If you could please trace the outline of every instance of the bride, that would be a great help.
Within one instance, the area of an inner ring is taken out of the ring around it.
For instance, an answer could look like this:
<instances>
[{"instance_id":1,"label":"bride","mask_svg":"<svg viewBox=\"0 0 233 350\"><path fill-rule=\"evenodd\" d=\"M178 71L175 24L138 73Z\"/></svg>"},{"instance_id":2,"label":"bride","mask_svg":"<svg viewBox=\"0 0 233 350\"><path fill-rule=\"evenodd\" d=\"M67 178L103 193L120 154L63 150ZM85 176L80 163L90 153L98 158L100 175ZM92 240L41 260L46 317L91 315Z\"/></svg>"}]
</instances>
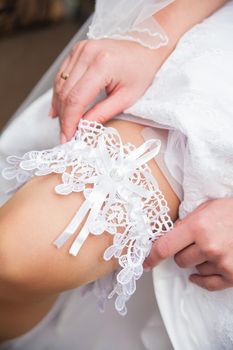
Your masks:
<instances>
[{"instance_id":1,"label":"bride","mask_svg":"<svg viewBox=\"0 0 233 350\"><path fill-rule=\"evenodd\" d=\"M142 264L149 252L153 240L170 229L177 216L184 217L207 199L232 195L231 178L232 162L224 163L227 150L232 147L231 127L232 123L230 86L232 82L232 42L229 36L232 26L233 7L231 1L216 11L225 1L125 1L113 2L101 0L96 3L96 10L88 35L91 40L77 43L59 70L55 82L53 97L50 89L18 114L4 131L0 140L3 176L12 182L11 189L20 189L12 196L2 195L2 206L0 211L1 243L0 302L1 306L0 335L2 349L60 349L77 347L81 349L172 349L232 349L231 289L212 295L188 282L189 270L180 270L171 259L153 269L153 283L148 272L138 281L136 294L129 300L136 288L135 282L141 275ZM113 214L129 218L120 226L121 232L115 230L116 220L109 226L108 210L114 206ZM141 178L130 182L118 172L119 159L130 174L129 181L140 173ZM120 317L106 301L112 290L116 293L115 307L124 317ZM45 76L32 97L46 88L48 80ZM121 246L124 253L116 251L116 244L123 236L127 242ZM133 276L128 276L138 255L139 262ZM105 88L107 93L94 101L98 92ZM8 184L1 179L3 192L7 192ZM58 146L60 129L57 114L60 120L62 145ZM8 158L10 165L4 164L4 159L11 154L18 156ZM51 119L47 117L52 97ZM95 307L95 298L99 307L104 313L99 313ZM158 307L152 292L153 284L155 291ZM204 176L210 168L212 172L208 178ZM121 188L114 189L118 182L122 184ZM130 245L134 255L128 254ZM203 23L194 25L209 16ZM79 180L85 176L85 184ZM75 237L70 245L70 236ZM140 221L146 214L146 221Z\"/></svg>"}]
</instances>

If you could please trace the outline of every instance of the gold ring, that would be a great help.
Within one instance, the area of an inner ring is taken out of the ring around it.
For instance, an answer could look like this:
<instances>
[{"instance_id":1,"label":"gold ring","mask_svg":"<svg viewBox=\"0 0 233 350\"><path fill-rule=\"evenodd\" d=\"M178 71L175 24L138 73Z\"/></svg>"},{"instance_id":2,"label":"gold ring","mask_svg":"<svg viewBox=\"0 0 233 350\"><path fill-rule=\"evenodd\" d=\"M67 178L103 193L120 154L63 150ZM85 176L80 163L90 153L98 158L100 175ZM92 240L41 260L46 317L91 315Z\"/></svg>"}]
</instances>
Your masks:
<instances>
[{"instance_id":1,"label":"gold ring","mask_svg":"<svg viewBox=\"0 0 233 350\"><path fill-rule=\"evenodd\" d=\"M65 80L67 80L69 78L69 74L67 73L62 72L61 74L61 78Z\"/></svg>"}]
</instances>

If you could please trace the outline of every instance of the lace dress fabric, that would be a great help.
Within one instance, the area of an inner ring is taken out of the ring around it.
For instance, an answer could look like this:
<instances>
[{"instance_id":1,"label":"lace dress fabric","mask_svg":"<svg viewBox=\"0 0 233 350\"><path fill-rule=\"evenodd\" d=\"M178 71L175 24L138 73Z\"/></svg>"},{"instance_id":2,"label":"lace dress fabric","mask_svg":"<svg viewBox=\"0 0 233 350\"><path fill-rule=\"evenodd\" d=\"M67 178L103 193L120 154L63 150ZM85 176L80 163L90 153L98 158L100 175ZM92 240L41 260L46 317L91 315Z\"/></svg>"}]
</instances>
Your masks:
<instances>
[{"instance_id":1,"label":"lace dress fabric","mask_svg":"<svg viewBox=\"0 0 233 350\"><path fill-rule=\"evenodd\" d=\"M126 112L154 122L169 130L168 146L165 155L165 162L170 172L183 187L184 197L180 207L180 218L184 218L189 213L206 200L233 196L233 139L232 135L233 127L232 89L233 83L233 42L231 36L233 32L233 2L229 1L224 7L202 23L197 25L182 37L175 50L165 63L155 78L153 83L142 97L130 108ZM187 348L194 349L233 349L232 289L211 293L191 285L188 279L191 270L183 271L176 268L172 260L170 263L154 270L155 290L159 303L169 303L161 309L166 325L175 348L180 349L179 337L175 333L175 329L183 340L182 332L189 334ZM176 283L176 298L169 293L171 301L160 294L171 287ZM169 323L169 317L173 319L172 313L166 310L172 310L177 302L179 306L176 315L177 327ZM156 283L160 279L164 280ZM163 288L159 286L160 282Z\"/></svg>"},{"instance_id":2,"label":"lace dress fabric","mask_svg":"<svg viewBox=\"0 0 233 350\"><path fill-rule=\"evenodd\" d=\"M180 207L180 216L183 217L201 203L212 198L224 197L233 195L233 175L232 130L233 126L232 109L232 84L233 80L232 59L233 43L229 33L233 30L232 13L232 2L201 24L196 26L181 38L177 48L165 63L155 78L153 83L144 96L125 112L147 119L155 121L170 130L168 150L166 157L166 163L173 176L178 177L184 189L184 199ZM178 149L182 149L182 159L179 158L175 165L172 156ZM229 9L232 15L224 16ZM215 17L219 18L215 23ZM177 168L182 169L181 173Z\"/></svg>"}]
</instances>

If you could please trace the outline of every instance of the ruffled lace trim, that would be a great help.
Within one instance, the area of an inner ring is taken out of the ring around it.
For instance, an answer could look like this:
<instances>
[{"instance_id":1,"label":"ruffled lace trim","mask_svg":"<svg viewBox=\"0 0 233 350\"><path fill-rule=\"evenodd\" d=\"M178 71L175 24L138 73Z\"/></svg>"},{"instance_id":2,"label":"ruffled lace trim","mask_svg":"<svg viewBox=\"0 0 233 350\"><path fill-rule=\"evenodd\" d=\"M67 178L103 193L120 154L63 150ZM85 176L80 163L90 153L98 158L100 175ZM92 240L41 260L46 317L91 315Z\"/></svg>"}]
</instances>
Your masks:
<instances>
[{"instance_id":1,"label":"ruffled lace trim","mask_svg":"<svg viewBox=\"0 0 233 350\"><path fill-rule=\"evenodd\" d=\"M142 29L136 28L123 30L120 28L116 28L115 32L114 33L104 34L98 34L98 30L96 33L94 29L94 28L89 27L88 38L91 39L108 39L127 40L139 43L140 44L151 49L156 49L162 46L164 46L168 44L168 38L166 34L161 30L161 32L152 32L148 29L146 28Z\"/></svg>"},{"instance_id":2,"label":"ruffled lace trim","mask_svg":"<svg viewBox=\"0 0 233 350\"><path fill-rule=\"evenodd\" d=\"M18 187L34 176L41 176L53 173L61 174L61 183L54 188L59 195L68 195L73 192L83 192L85 199L73 218L54 243L59 248L74 235L84 221L82 228L70 247L69 253L76 256L90 233L98 236L106 231L113 236L113 244L106 249L103 256L106 261L114 257L118 260L119 266L112 290L107 298L111 298L116 294L115 307L120 314L125 315L127 311L125 304L136 289L136 281L142 276L144 260L149 254L153 241L172 228L172 222L168 214L169 209L156 181L152 175L150 169L146 163L159 153L160 140L149 140L137 148L131 144L123 144L117 129L104 127L96 122L81 120L75 136L70 142L48 150L28 152L21 157L10 156L6 159L11 166L3 170L3 177L9 180L15 179Z\"/></svg>"},{"instance_id":3,"label":"ruffled lace trim","mask_svg":"<svg viewBox=\"0 0 233 350\"><path fill-rule=\"evenodd\" d=\"M154 18L153 15L175 0L149 0L145 1L139 0L122 0L118 1L104 0L99 0L96 4L95 13L87 35L89 39L98 39L109 38L121 40L128 40L137 42L144 46L153 49L155 49L168 44L168 38L165 32Z\"/></svg>"}]
</instances>

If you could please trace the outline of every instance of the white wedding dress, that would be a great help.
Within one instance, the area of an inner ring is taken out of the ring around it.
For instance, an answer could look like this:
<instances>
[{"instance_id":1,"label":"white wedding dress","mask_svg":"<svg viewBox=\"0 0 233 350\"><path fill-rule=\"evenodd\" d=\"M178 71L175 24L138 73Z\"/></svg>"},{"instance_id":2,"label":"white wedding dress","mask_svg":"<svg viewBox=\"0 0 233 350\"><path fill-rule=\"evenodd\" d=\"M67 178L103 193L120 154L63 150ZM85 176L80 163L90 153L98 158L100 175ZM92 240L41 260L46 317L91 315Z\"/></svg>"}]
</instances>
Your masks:
<instances>
[{"instance_id":1,"label":"white wedding dress","mask_svg":"<svg viewBox=\"0 0 233 350\"><path fill-rule=\"evenodd\" d=\"M182 37L173 53L167 60L144 95L120 117L141 123L148 126L169 129L169 134L164 159L171 178L179 184L177 192L181 199L180 214L181 219L201 203L209 199L233 195L233 96L233 2L229 1L225 6L203 22L193 28ZM192 284L187 280L191 271L178 268L171 258L153 269L153 283L149 272L139 282L136 294L129 303L127 316L121 317L115 313L112 305L108 305L107 310L102 314L95 308L95 297L91 293L82 297L78 289L63 293L48 315L34 329L23 336L3 344L0 349L71 349L75 348L83 350L126 349L164 349L216 350L233 348L233 289L211 293ZM58 144L58 122L47 117L51 96L51 90L45 91L50 87L53 75L64 56L76 40L84 37L87 29L87 24L75 37L59 59L41 81L16 114L0 138L1 168L5 167L5 156L13 154L21 155L28 150L48 148ZM167 43L166 35L158 25L151 20L151 15L172 1L148 1L147 8L141 1L129 3L128 11L124 8L125 17L118 21L116 13L122 9L116 6L113 16L107 21L107 15L114 12L109 2L98 1L93 23L88 35L93 38L109 37L134 40L148 47L155 48ZM4 192L8 184L1 179L1 188ZM137 12L130 11L137 3ZM2 204L6 199L3 192L1 199ZM152 293L153 286L156 298ZM183 196L180 190L182 186Z\"/></svg>"}]
</instances>

